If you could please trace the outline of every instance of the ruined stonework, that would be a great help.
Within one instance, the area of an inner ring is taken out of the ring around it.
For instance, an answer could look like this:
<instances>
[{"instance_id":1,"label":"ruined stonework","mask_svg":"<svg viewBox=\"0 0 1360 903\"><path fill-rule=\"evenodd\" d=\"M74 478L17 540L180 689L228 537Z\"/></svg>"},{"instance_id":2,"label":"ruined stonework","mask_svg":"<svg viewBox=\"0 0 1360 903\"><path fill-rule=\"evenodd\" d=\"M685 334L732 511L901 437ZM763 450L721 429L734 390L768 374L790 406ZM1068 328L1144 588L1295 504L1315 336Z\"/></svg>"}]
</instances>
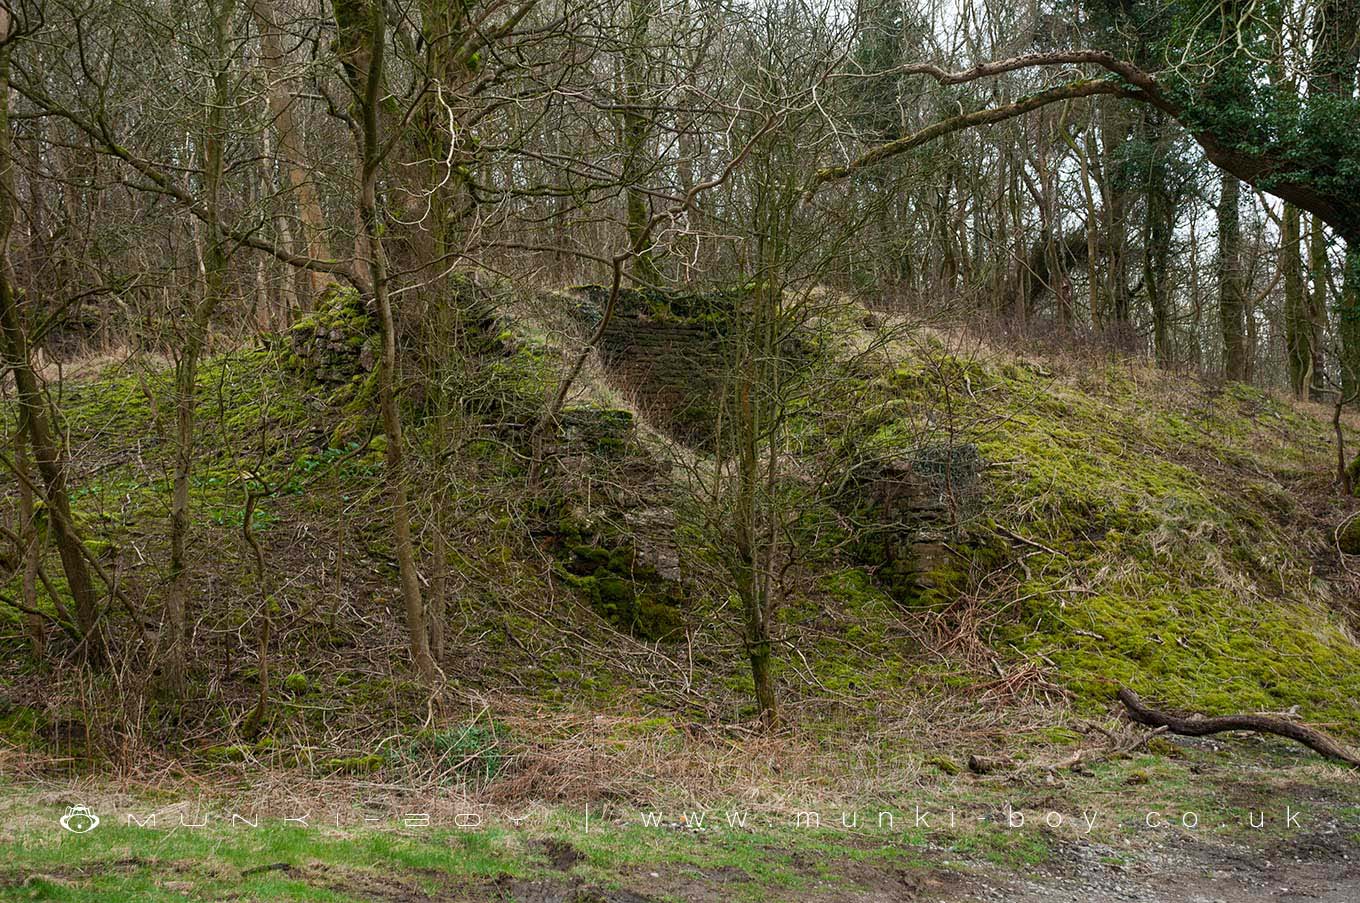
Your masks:
<instances>
[{"instance_id":1,"label":"ruined stonework","mask_svg":"<svg viewBox=\"0 0 1360 903\"><path fill-rule=\"evenodd\" d=\"M713 309L705 310L703 296L646 294L623 290L600 342L599 353L611 383L632 395L631 401L648 420L681 441L700 446L710 443L721 389L722 335L720 326L722 319ZM601 286L581 286L573 290L576 317L585 327L594 329L601 320L610 293Z\"/></svg>"},{"instance_id":2,"label":"ruined stonework","mask_svg":"<svg viewBox=\"0 0 1360 903\"><path fill-rule=\"evenodd\" d=\"M349 382L356 375L372 371L377 363L377 321L368 310L361 296L354 289L338 285L330 285L317 298L314 311L300 320L289 332L289 365L318 382L336 384Z\"/></svg>"},{"instance_id":3,"label":"ruined stonework","mask_svg":"<svg viewBox=\"0 0 1360 903\"><path fill-rule=\"evenodd\" d=\"M882 571L886 584L918 592L942 588L942 575L959 569L949 546L962 538L960 524L975 512L980 498L981 459L975 444L934 443L918 447L909 454L882 463L868 489L873 518L879 521L879 542L872 544L875 556L881 559L871 563Z\"/></svg>"}]
</instances>

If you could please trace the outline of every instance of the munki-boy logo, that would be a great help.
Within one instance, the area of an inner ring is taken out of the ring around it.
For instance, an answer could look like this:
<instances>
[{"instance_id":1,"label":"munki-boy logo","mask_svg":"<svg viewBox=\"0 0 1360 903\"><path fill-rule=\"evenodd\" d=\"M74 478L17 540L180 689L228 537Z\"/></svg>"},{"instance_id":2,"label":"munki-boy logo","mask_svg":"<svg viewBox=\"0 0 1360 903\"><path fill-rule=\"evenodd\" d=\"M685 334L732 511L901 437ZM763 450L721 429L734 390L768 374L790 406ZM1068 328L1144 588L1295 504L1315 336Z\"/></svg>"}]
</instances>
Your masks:
<instances>
[{"instance_id":1,"label":"munki-boy logo","mask_svg":"<svg viewBox=\"0 0 1360 903\"><path fill-rule=\"evenodd\" d=\"M87 833L97 827L100 822L100 818L86 806L82 805L70 806L66 813L59 820L61 827L69 832L77 834Z\"/></svg>"}]
</instances>

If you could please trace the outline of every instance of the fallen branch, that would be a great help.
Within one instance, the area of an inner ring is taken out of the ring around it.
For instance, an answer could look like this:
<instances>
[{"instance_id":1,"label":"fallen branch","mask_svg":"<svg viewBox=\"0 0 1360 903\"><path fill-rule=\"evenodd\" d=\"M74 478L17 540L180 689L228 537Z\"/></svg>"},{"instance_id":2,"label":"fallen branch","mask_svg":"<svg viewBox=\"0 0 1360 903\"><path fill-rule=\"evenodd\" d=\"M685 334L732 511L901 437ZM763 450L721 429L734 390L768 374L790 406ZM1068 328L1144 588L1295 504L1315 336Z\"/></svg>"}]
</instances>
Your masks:
<instances>
[{"instance_id":1,"label":"fallen branch","mask_svg":"<svg viewBox=\"0 0 1360 903\"><path fill-rule=\"evenodd\" d=\"M1109 743L1104 747L1082 747L1058 762L1040 766L1045 770L1052 773L1062 770L1073 769L1129 754L1142 747L1153 738L1165 732L1167 728L1163 726L1126 740L1122 741L1111 732L1100 726L1089 722L1079 731L1086 734L1097 732L1104 735Z\"/></svg>"},{"instance_id":2,"label":"fallen branch","mask_svg":"<svg viewBox=\"0 0 1360 903\"><path fill-rule=\"evenodd\" d=\"M1183 717L1148 708L1134 692L1122 687L1117 696L1127 709L1130 718L1137 723L1153 727L1164 727L1172 733L1185 736L1203 736L1236 730L1270 734L1296 741L1326 757L1344 762L1354 767L1360 767L1360 756L1323 732L1299 723L1275 716L1259 714L1242 714L1214 717L1197 716Z\"/></svg>"}]
</instances>

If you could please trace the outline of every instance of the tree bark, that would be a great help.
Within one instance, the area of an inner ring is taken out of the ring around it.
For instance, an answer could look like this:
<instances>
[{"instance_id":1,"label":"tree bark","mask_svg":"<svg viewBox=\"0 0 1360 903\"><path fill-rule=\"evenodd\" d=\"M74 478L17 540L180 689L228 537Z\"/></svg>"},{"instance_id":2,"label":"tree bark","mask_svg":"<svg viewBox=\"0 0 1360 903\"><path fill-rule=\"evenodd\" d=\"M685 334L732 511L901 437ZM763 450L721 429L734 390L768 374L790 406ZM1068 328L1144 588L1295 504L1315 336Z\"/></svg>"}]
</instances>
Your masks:
<instances>
[{"instance_id":1,"label":"tree bark","mask_svg":"<svg viewBox=\"0 0 1360 903\"><path fill-rule=\"evenodd\" d=\"M1184 717L1150 708L1132 691L1122 687L1117 696L1125 706L1131 720L1149 727L1165 727L1175 734L1198 737L1237 730L1271 734L1298 742L1325 756L1360 768L1360 756L1323 732L1302 724L1275 716L1255 714L1239 714L1215 717L1196 715Z\"/></svg>"},{"instance_id":2,"label":"tree bark","mask_svg":"<svg viewBox=\"0 0 1360 903\"><path fill-rule=\"evenodd\" d=\"M170 585L165 604L165 678L168 689L177 696L182 696L186 686L186 659L189 583L191 575L187 559L191 517L189 493L196 442L196 395L198 367L204 352L211 320L223 298L227 260L220 214L230 84L228 38L234 0L218 0L213 9L211 44L214 70L211 97L205 98L206 126L201 139L205 206L202 295L191 310L176 371L175 400L177 449L172 483Z\"/></svg>"},{"instance_id":3,"label":"tree bark","mask_svg":"<svg viewBox=\"0 0 1360 903\"><path fill-rule=\"evenodd\" d=\"M265 69L270 87L267 99L277 137L277 149L297 206L303 256L315 259L327 259L330 255L325 239L323 214L315 185L304 163L301 135L293 109L293 79L285 72L285 60L280 41L281 32L272 0L250 0L251 13L260 25L261 62ZM309 308L314 298L325 286L328 278L323 272L307 269L298 269L295 274L301 288L304 306Z\"/></svg>"},{"instance_id":4,"label":"tree bark","mask_svg":"<svg viewBox=\"0 0 1360 903\"><path fill-rule=\"evenodd\" d=\"M18 480L19 501L15 534L18 538L20 547L17 551L20 557L22 570L21 587L21 600L29 610L25 615L24 621L34 662L43 662L46 648L46 632L43 617L32 612L37 612L37 579L40 560L39 534L36 528L33 484L28 475L29 470L25 428L22 423L14 438L14 466L22 475Z\"/></svg>"},{"instance_id":5,"label":"tree bark","mask_svg":"<svg viewBox=\"0 0 1360 903\"><path fill-rule=\"evenodd\" d=\"M647 78L646 57L651 15L647 0L629 0L627 7L629 44L623 51L622 84L623 109L621 114L624 155L623 177L625 185L629 245L634 249L630 272L636 280L646 285L659 286L662 280L651 246L651 201L640 185L652 166L647 146L652 124L647 109Z\"/></svg>"},{"instance_id":6,"label":"tree bark","mask_svg":"<svg viewBox=\"0 0 1360 903\"><path fill-rule=\"evenodd\" d=\"M1220 195L1217 211L1218 237L1218 270L1219 318L1223 352L1223 374L1228 380L1243 381L1247 374L1247 352L1245 334L1246 303L1241 241L1240 210L1240 179L1225 171L1220 174Z\"/></svg>"},{"instance_id":7,"label":"tree bark","mask_svg":"<svg viewBox=\"0 0 1360 903\"><path fill-rule=\"evenodd\" d=\"M395 321L389 287L379 208L378 176L382 161L382 137L380 123L381 88L383 80L386 22L381 5L370 0L341 14L364 13L338 23L345 45L340 48L358 97L361 135L361 180L359 206L374 300L378 309L382 347L378 370L378 388L380 416L386 442L384 480L390 501L394 545L413 665L427 686L434 688L442 675L431 654L427 618L420 585L411 526L411 507L406 482L403 431L396 385L399 368Z\"/></svg>"},{"instance_id":8,"label":"tree bark","mask_svg":"<svg viewBox=\"0 0 1360 903\"><path fill-rule=\"evenodd\" d=\"M1340 355L1342 382L1342 397L1353 403L1360 395L1360 245L1348 244L1345 253L1341 295L1336 304L1337 328L1340 339Z\"/></svg>"},{"instance_id":9,"label":"tree bark","mask_svg":"<svg viewBox=\"0 0 1360 903\"><path fill-rule=\"evenodd\" d=\"M1144 282L1152 314L1154 355L1158 367L1171 368L1175 362L1175 351L1171 331L1171 293L1168 276L1172 252L1172 242L1176 221L1176 204L1170 193L1167 176L1167 124L1164 115L1154 109L1147 118L1145 127L1152 156L1145 188L1146 208L1146 222L1144 240Z\"/></svg>"},{"instance_id":10,"label":"tree bark","mask_svg":"<svg viewBox=\"0 0 1360 903\"><path fill-rule=\"evenodd\" d=\"M1309 305L1303 279L1302 253L1300 248L1301 232L1301 215L1298 208L1286 203L1282 214L1280 259L1279 263L1284 289L1284 318L1287 367L1291 389L1296 399L1305 400L1310 397L1314 368L1314 349L1312 341L1312 325L1308 316Z\"/></svg>"}]
</instances>

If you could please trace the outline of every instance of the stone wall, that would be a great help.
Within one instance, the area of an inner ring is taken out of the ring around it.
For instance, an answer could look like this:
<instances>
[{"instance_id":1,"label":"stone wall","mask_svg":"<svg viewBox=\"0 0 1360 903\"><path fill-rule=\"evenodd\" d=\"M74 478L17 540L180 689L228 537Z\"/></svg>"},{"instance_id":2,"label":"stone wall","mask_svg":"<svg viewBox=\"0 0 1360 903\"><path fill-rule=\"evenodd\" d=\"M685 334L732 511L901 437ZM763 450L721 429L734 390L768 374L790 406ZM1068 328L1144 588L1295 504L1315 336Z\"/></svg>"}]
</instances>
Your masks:
<instances>
[{"instance_id":1,"label":"stone wall","mask_svg":"<svg viewBox=\"0 0 1360 903\"><path fill-rule=\"evenodd\" d=\"M318 297L313 311L298 321L289 331L289 366L322 383L342 384L350 381L355 375L371 371L377 364L377 322L358 293L350 287L331 284Z\"/></svg>"},{"instance_id":2,"label":"stone wall","mask_svg":"<svg viewBox=\"0 0 1360 903\"><path fill-rule=\"evenodd\" d=\"M721 389L719 370L721 351L718 338L705 327L678 323L659 322L636 314L614 317L602 338L600 353L611 379L634 393L634 401L646 417L681 440L702 445L710 440Z\"/></svg>"},{"instance_id":3,"label":"stone wall","mask_svg":"<svg viewBox=\"0 0 1360 903\"><path fill-rule=\"evenodd\" d=\"M623 292L602 338L599 351L608 378L618 388L632 394L634 404L649 421L682 441L700 446L710 442L721 389L722 337L711 318L678 315L666 305L664 296L653 297L634 292ZM592 329L600 320L609 293L596 285L576 288L577 318Z\"/></svg>"},{"instance_id":4,"label":"stone wall","mask_svg":"<svg viewBox=\"0 0 1360 903\"><path fill-rule=\"evenodd\" d=\"M957 555L949 549L951 545L966 546L960 524L975 513L980 503L982 462L975 444L926 444L899 458L884 462L867 486L870 518L878 523L868 530L878 534L879 541L871 544L876 561L865 562L883 571L884 583L895 589L918 592L942 588L944 575L958 571Z\"/></svg>"}]
</instances>

